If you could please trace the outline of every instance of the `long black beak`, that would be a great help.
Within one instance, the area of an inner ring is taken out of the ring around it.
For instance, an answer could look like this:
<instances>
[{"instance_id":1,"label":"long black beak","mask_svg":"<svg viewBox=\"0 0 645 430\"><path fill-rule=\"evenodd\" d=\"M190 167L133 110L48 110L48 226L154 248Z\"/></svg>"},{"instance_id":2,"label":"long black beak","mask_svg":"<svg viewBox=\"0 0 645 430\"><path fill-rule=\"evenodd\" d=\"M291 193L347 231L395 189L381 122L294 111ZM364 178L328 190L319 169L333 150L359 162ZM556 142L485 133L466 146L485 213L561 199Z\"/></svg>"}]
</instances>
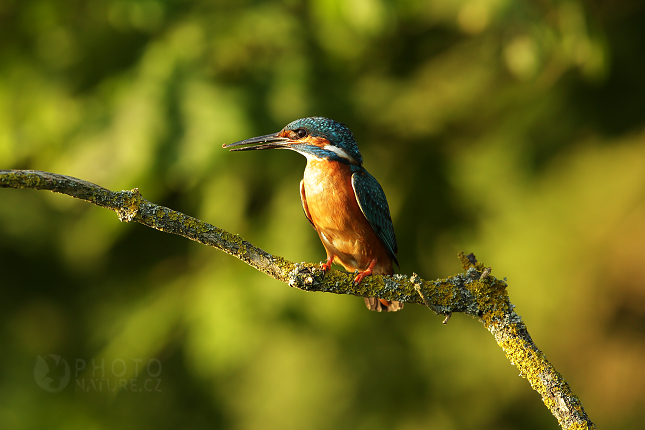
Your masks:
<instances>
[{"instance_id":1,"label":"long black beak","mask_svg":"<svg viewBox=\"0 0 645 430\"><path fill-rule=\"evenodd\" d=\"M290 139L285 137L280 137L275 133L271 134L255 137L229 144L223 145L223 148L229 148L235 146L250 145L245 147L230 149L230 151L260 150L280 148L286 148Z\"/></svg>"}]
</instances>

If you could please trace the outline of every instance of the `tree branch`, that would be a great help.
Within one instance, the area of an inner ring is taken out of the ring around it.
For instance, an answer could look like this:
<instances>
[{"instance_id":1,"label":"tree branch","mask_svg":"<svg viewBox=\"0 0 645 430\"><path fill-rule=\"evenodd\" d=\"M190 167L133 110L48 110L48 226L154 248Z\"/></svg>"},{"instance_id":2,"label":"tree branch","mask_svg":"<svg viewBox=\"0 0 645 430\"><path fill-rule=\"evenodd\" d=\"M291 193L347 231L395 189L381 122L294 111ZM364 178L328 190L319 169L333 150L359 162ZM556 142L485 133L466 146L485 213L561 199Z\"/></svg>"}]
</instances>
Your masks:
<instances>
[{"instance_id":1,"label":"tree branch","mask_svg":"<svg viewBox=\"0 0 645 430\"><path fill-rule=\"evenodd\" d=\"M596 427L588 417L578 397L574 395L569 386L533 342L520 316L514 311L506 290L507 283L490 275L491 269L476 261L474 256L460 253L459 257L465 272L445 279L425 281L415 274L411 276L399 275L388 276L374 275L367 277L357 286L353 281L354 275L333 269L324 274L315 264L291 262L281 257L272 255L233 234L197 219L165 207L157 205L143 198L137 189L115 192L86 181L71 177L47 172L23 170L0 170L0 188L29 188L65 194L116 211L120 221L135 221L158 230L179 235L226 252L264 273L293 287L306 291L316 291L370 297L377 297L409 303L424 304L436 313L446 316L445 323L453 312L462 312L480 320L491 333L508 358L541 396L545 404L556 418L563 429L595 429Z\"/></svg>"}]
</instances>

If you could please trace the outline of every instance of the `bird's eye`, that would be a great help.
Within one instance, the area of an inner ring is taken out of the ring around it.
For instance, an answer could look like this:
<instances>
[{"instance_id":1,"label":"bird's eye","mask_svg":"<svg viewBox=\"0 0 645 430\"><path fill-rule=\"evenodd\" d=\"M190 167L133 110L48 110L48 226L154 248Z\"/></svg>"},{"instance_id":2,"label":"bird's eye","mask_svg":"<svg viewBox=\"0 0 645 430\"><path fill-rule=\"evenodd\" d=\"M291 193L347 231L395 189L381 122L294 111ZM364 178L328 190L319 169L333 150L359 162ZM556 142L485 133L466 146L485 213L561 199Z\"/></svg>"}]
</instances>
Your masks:
<instances>
[{"instance_id":1,"label":"bird's eye","mask_svg":"<svg viewBox=\"0 0 645 430\"><path fill-rule=\"evenodd\" d=\"M302 138L306 136L307 136L308 132L303 128L298 128L300 129L295 130L295 132L298 138Z\"/></svg>"}]
</instances>

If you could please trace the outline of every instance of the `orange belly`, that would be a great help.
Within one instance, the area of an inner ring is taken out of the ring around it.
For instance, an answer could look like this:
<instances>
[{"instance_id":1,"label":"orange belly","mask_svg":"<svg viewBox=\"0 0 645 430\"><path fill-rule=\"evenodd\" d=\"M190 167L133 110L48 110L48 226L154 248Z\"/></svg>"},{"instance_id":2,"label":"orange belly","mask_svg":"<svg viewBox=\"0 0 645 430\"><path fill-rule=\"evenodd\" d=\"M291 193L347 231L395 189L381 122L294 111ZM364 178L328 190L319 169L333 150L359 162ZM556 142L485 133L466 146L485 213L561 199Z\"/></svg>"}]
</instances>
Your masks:
<instances>
[{"instance_id":1,"label":"orange belly","mask_svg":"<svg viewBox=\"0 0 645 430\"><path fill-rule=\"evenodd\" d=\"M333 257L333 261L340 264L347 270L352 271L356 270L365 271L372 261L377 260L372 273L383 274L393 274L393 268L391 259L358 205L351 182L351 173L349 165L340 162L320 161L316 159L309 159L304 173L303 184L306 206L305 210L318 233L329 257Z\"/></svg>"}]
</instances>

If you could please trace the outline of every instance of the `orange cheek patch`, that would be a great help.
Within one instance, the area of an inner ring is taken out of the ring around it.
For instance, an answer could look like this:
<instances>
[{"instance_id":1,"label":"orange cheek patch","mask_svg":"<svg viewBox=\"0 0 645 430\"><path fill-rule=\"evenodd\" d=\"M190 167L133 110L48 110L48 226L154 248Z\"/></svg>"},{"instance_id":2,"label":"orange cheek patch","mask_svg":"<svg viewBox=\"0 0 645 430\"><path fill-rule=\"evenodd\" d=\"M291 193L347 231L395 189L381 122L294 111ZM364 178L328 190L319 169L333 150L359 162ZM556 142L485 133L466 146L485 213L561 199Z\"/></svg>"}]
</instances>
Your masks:
<instances>
[{"instance_id":1,"label":"orange cheek patch","mask_svg":"<svg viewBox=\"0 0 645 430\"><path fill-rule=\"evenodd\" d=\"M307 144L316 146L320 148L323 148L330 143L327 139L319 136L308 136L300 140L293 130L283 130L277 134L280 137L284 137L292 140L291 144L292 143Z\"/></svg>"},{"instance_id":2,"label":"orange cheek patch","mask_svg":"<svg viewBox=\"0 0 645 430\"><path fill-rule=\"evenodd\" d=\"M330 143L328 140L324 138L316 136L309 136L303 140L303 143L314 145L320 148L323 148Z\"/></svg>"}]
</instances>

